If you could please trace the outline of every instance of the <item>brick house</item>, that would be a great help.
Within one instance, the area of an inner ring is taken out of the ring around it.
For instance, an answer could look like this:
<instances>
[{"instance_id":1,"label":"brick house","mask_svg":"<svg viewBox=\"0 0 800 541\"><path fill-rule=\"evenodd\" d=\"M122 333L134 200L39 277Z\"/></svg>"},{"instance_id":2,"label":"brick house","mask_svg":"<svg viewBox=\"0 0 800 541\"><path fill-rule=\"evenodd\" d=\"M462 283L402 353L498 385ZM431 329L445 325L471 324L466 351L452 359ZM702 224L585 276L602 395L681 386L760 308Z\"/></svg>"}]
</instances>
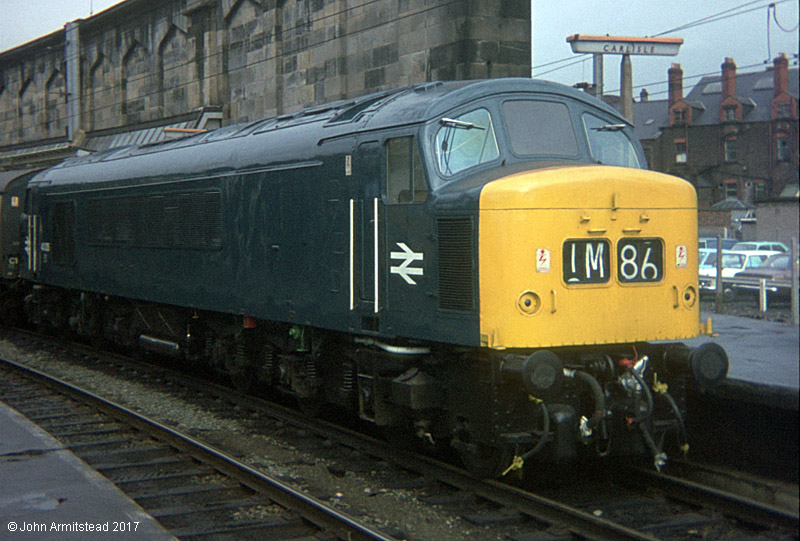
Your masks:
<instances>
[{"instance_id":1,"label":"brick house","mask_svg":"<svg viewBox=\"0 0 800 541\"><path fill-rule=\"evenodd\" d=\"M668 73L668 99L655 101L643 99L634 105L634 121L637 133L645 148L651 169L682 177L692 182L698 192L700 210L730 211L734 205L737 211L730 216L748 216L747 209L754 210L759 201L778 198L789 187L798 183L798 69L788 69L789 59L782 53L766 71L739 73L733 58L725 58L720 75L703 77L687 95L683 96L683 72L679 64L673 64ZM720 212L700 212L700 229L720 230ZM739 200L741 204L732 204L731 200ZM730 223L735 230L739 224Z\"/></svg>"},{"instance_id":2,"label":"brick house","mask_svg":"<svg viewBox=\"0 0 800 541\"><path fill-rule=\"evenodd\" d=\"M634 120L637 134L645 147L651 169L683 177L692 182L698 190L702 208L708 208L724 199L738 198L747 204L779 196L788 184L797 183L798 175L798 69L788 69L788 58L782 54L774 60L772 67L765 71L737 74L734 60L726 57L720 76L706 76L699 81L688 95L683 96L683 72L679 64L673 64L669 71L669 98L665 100L643 100L634 104Z\"/></svg>"}]
</instances>

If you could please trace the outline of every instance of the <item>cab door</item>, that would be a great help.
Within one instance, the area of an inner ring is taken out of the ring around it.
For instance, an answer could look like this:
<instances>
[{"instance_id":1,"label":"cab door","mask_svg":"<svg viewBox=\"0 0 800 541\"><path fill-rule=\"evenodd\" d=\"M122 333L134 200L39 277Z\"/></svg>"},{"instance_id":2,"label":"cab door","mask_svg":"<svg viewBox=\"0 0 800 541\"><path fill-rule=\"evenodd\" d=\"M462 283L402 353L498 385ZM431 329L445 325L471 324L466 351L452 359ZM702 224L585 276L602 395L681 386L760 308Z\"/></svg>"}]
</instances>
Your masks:
<instances>
[{"instance_id":1,"label":"cab door","mask_svg":"<svg viewBox=\"0 0 800 541\"><path fill-rule=\"evenodd\" d=\"M382 175L381 160L381 146L377 140L361 142L358 146L352 169L358 182L357 195L349 201L350 227L350 298L351 326L362 331L375 332L380 331L380 315L382 299L381 290L383 285L380 277L381 263L380 251L382 246L381 237L384 206L380 196L380 188Z\"/></svg>"},{"instance_id":2,"label":"cab door","mask_svg":"<svg viewBox=\"0 0 800 541\"><path fill-rule=\"evenodd\" d=\"M386 207L385 227L386 289L384 304L388 315L387 330L393 334L408 336L424 336L432 327L431 317L435 312L434 304L435 286L432 267L434 260L434 224L427 204L429 194L416 137L408 135L386 139L384 146L386 169L384 191Z\"/></svg>"}]
</instances>

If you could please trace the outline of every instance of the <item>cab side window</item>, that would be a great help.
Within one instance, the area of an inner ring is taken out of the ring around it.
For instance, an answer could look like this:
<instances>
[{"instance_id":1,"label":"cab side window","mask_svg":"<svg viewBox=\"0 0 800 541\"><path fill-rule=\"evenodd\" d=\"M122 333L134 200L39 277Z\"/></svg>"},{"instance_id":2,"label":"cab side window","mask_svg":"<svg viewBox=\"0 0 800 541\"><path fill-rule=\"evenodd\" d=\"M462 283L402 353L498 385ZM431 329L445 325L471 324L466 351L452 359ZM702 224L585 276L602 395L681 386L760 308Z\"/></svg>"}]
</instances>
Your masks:
<instances>
[{"instance_id":1,"label":"cab side window","mask_svg":"<svg viewBox=\"0 0 800 541\"><path fill-rule=\"evenodd\" d=\"M417 203L426 201L428 194L428 188L426 183L420 155L414 137L409 136L390 139L386 141L386 154L387 158L386 177L386 189L387 203L392 204Z\"/></svg>"},{"instance_id":2,"label":"cab side window","mask_svg":"<svg viewBox=\"0 0 800 541\"><path fill-rule=\"evenodd\" d=\"M624 132L624 124L612 124L596 116L587 113L582 116L592 156L600 164L634 168L641 168L635 148Z\"/></svg>"},{"instance_id":3,"label":"cab side window","mask_svg":"<svg viewBox=\"0 0 800 541\"><path fill-rule=\"evenodd\" d=\"M442 118L439 122L443 125L437 132L435 139L435 147L436 159L440 172L446 176L454 175L461 171L471 167L497 159L500 154L491 116L487 109L482 108L460 115L456 118Z\"/></svg>"}]
</instances>

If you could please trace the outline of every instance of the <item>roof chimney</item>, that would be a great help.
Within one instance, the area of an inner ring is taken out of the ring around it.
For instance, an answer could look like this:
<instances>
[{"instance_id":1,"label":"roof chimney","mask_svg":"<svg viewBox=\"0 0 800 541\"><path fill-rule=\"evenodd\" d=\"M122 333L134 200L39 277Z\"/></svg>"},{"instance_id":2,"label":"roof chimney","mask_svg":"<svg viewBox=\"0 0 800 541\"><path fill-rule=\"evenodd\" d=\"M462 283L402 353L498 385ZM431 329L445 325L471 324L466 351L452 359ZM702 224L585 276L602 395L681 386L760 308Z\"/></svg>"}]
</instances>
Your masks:
<instances>
[{"instance_id":1,"label":"roof chimney","mask_svg":"<svg viewBox=\"0 0 800 541\"><path fill-rule=\"evenodd\" d=\"M729 57L725 57L725 62L721 65L722 71L722 98L732 97L736 97L736 65L733 58Z\"/></svg>"},{"instance_id":2,"label":"roof chimney","mask_svg":"<svg viewBox=\"0 0 800 541\"><path fill-rule=\"evenodd\" d=\"M788 92L788 60L784 52L774 59L774 95L775 97Z\"/></svg>"},{"instance_id":3,"label":"roof chimney","mask_svg":"<svg viewBox=\"0 0 800 541\"><path fill-rule=\"evenodd\" d=\"M649 96L649 94L645 87L643 88L640 93L640 102L645 103L643 102L648 102Z\"/></svg>"},{"instance_id":4,"label":"roof chimney","mask_svg":"<svg viewBox=\"0 0 800 541\"><path fill-rule=\"evenodd\" d=\"M683 99L683 72L679 63L673 63L668 71L668 85L669 107L671 107L676 103Z\"/></svg>"}]
</instances>

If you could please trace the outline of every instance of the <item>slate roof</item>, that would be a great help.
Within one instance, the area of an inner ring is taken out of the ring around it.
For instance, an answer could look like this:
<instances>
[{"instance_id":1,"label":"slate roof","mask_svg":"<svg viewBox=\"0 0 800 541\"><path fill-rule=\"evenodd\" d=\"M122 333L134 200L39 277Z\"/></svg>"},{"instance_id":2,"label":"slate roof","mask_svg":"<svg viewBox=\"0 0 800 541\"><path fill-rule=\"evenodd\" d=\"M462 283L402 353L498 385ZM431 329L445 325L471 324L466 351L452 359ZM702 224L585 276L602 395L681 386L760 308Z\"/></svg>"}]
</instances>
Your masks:
<instances>
[{"instance_id":1,"label":"slate roof","mask_svg":"<svg viewBox=\"0 0 800 541\"><path fill-rule=\"evenodd\" d=\"M771 110L774 93L774 74L772 68L763 71L747 73L736 72L737 99L745 105L743 112L745 122L765 122L771 120ZM722 78L721 74L703 77L684 98L684 101L694 108L692 125L711 125L719 123L719 110L722 99ZM661 127L669 126L668 99L633 103L635 133L640 140L650 140L659 137ZM800 88L800 70L793 68L788 70L788 93L798 100Z\"/></svg>"},{"instance_id":2,"label":"slate roof","mask_svg":"<svg viewBox=\"0 0 800 541\"><path fill-rule=\"evenodd\" d=\"M774 95L774 74L772 68L764 71L748 73L737 73L736 82L737 99L745 106L743 112L743 122L766 122L771 120L772 102ZM722 74L703 77L685 97L685 101L689 103L694 101L701 102L705 107L705 112L700 115L696 110L694 115L692 125L703 125L718 124L720 105L723 100L722 93ZM788 93L798 100L799 74L798 68L788 69Z\"/></svg>"},{"instance_id":3,"label":"slate roof","mask_svg":"<svg viewBox=\"0 0 800 541\"><path fill-rule=\"evenodd\" d=\"M668 100L655 100L635 103L633 109L633 121L635 134L639 140L647 140L656 139L660 134L660 128L668 124Z\"/></svg>"}]
</instances>

